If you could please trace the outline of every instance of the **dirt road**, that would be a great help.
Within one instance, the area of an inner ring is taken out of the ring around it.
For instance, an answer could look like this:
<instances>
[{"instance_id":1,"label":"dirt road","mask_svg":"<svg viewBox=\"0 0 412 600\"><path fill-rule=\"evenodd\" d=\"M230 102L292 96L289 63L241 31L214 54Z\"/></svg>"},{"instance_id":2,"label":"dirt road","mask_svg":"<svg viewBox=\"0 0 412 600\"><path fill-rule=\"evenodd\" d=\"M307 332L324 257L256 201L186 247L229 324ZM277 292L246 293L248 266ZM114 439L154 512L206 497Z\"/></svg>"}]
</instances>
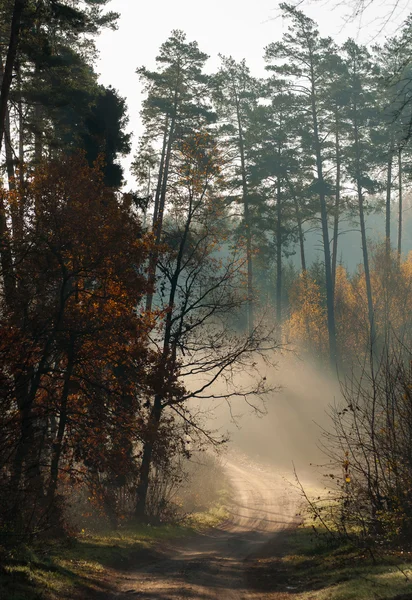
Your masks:
<instances>
[{"instance_id":1,"label":"dirt road","mask_svg":"<svg viewBox=\"0 0 412 600\"><path fill-rule=\"evenodd\" d=\"M247 577L247 559L257 553L267 544L273 545L274 539L287 529L295 526L298 521L296 515L299 497L280 475L244 461L231 459L226 462L226 469L234 491L232 504L229 508L231 517L223 525L206 534L196 536L185 543L171 549L164 560L158 560L131 575L116 596L116 600L125 600L129 598L137 598L141 600L180 600L184 599L203 600L256 600L284 598L284 594L274 593L258 593Z\"/></svg>"}]
</instances>

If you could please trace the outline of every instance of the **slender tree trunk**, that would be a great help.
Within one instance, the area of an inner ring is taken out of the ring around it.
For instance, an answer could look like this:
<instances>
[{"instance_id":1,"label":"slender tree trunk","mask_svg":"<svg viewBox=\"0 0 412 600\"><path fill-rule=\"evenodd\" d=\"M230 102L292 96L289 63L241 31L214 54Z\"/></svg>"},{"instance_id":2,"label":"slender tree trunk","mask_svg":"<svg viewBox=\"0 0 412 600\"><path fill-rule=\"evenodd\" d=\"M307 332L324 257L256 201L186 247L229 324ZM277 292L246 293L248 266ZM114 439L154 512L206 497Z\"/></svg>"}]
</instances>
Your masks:
<instances>
[{"instance_id":1,"label":"slender tree trunk","mask_svg":"<svg viewBox=\"0 0 412 600\"><path fill-rule=\"evenodd\" d=\"M36 446L35 441L36 433L34 424L36 419L33 408L35 399L40 385L41 377L41 373L47 361L46 356L48 356L50 349L50 342L48 342L44 351L43 357L38 366L36 374L28 374L26 378L19 382L16 391L16 397L19 405L20 425L19 437L15 454L10 482L12 493L14 497L18 498L23 477L23 467L26 466L25 475L25 479L30 483L37 480L39 487L41 484L41 480L39 468L39 458L36 454ZM37 491L42 495L43 490L39 488Z\"/></svg>"},{"instance_id":2,"label":"slender tree trunk","mask_svg":"<svg viewBox=\"0 0 412 600\"><path fill-rule=\"evenodd\" d=\"M70 384L74 366L74 339L72 338L69 344L67 365L65 371L63 387L60 403L60 415L56 438L53 442L51 463L50 470L50 477L47 492L47 504L49 508L52 506L57 488L58 482L59 466L63 445L64 436L66 428L68 415L67 407Z\"/></svg>"},{"instance_id":3,"label":"slender tree trunk","mask_svg":"<svg viewBox=\"0 0 412 600\"><path fill-rule=\"evenodd\" d=\"M300 210L299 203L294 187L288 177L286 177L287 184L294 202L295 214L298 227L298 233L300 249L301 265L302 275L304 288L306 294L307 292L308 285L307 270L305 252L304 236L302 224L302 220ZM306 314L305 319L305 324L307 339L308 348L312 347L311 346L311 342L310 327L308 316Z\"/></svg>"},{"instance_id":4,"label":"slender tree trunk","mask_svg":"<svg viewBox=\"0 0 412 600\"><path fill-rule=\"evenodd\" d=\"M17 52L21 29L21 21L23 12L28 0L16 0L14 1L10 33L10 35L4 72L1 85L0 96L0 151L1 151L4 133L7 107L9 94L12 81L13 72L16 60Z\"/></svg>"},{"instance_id":5,"label":"slender tree trunk","mask_svg":"<svg viewBox=\"0 0 412 600\"><path fill-rule=\"evenodd\" d=\"M10 244L16 231L15 230L15 206L11 206L12 226L13 231L10 231L7 221L6 209L3 194L0 194L0 261L4 287L5 299L7 304L10 309L14 309L15 287L15 278L13 258ZM9 112L6 104L3 132L3 137L5 137L6 161L6 168L8 177L10 191L15 188L14 175L10 137L10 131ZM0 63L1 70L0 75L2 83L4 79L4 72L2 63Z\"/></svg>"},{"instance_id":6,"label":"slender tree trunk","mask_svg":"<svg viewBox=\"0 0 412 600\"><path fill-rule=\"evenodd\" d=\"M391 202L392 180L393 151L393 142L391 142L388 155L387 170L386 202L385 229L386 255L389 266L389 258L391 250L391 233L390 229L391 225Z\"/></svg>"},{"instance_id":7,"label":"slender tree trunk","mask_svg":"<svg viewBox=\"0 0 412 600\"><path fill-rule=\"evenodd\" d=\"M34 108L35 127L34 132L34 158L35 164L39 164L41 162L43 154L43 110L41 104L38 102L36 102ZM40 75L40 68L36 63L35 70L35 79L38 79Z\"/></svg>"},{"instance_id":8,"label":"slender tree trunk","mask_svg":"<svg viewBox=\"0 0 412 600\"><path fill-rule=\"evenodd\" d=\"M301 263L301 267L302 273L306 273L307 268L306 265L305 247L301 213L299 203L294 187L288 177L286 177L286 181L292 197L293 199L296 220L298 228L298 233L300 252Z\"/></svg>"},{"instance_id":9,"label":"slender tree trunk","mask_svg":"<svg viewBox=\"0 0 412 600\"><path fill-rule=\"evenodd\" d=\"M299 207L295 205L295 212L297 220L298 228L298 233L300 250L301 266L302 273L306 273L307 269L306 264L305 250L304 237L301 219L300 216Z\"/></svg>"},{"instance_id":10,"label":"slender tree trunk","mask_svg":"<svg viewBox=\"0 0 412 600\"><path fill-rule=\"evenodd\" d=\"M376 341L376 332L374 318L374 310L372 288L370 274L368 251L365 220L364 211L362 187L361 179L360 154L359 131L358 126L357 107L355 102L353 108L354 120L353 125L355 146L356 164L356 180L360 223L362 250L365 278L368 311L369 329L371 349L373 355Z\"/></svg>"},{"instance_id":11,"label":"slender tree trunk","mask_svg":"<svg viewBox=\"0 0 412 600\"><path fill-rule=\"evenodd\" d=\"M335 203L334 225L333 230L332 262L332 279L333 291L335 291L337 262L338 242L339 229L340 207L340 190L341 168L340 143L339 134L337 107L335 110L335 142L336 164L336 180Z\"/></svg>"},{"instance_id":12,"label":"slender tree trunk","mask_svg":"<svg viewBox=\"0 0 412 600\"><path fill-rule=\"evenodd\" d=\"M318 179L321 220L323 241L325 268L326 293L327 305L327 318L329 341L329 356L331 367L335 368L338 360L337 353L336 332L334 306L334 296L331 265L331 260L329 239L328 220L327 208L325 192L325 186L323 174L323 167L319 134L315 87L315 77L312 66L311 72L312 87L311 100L311 104L315 150L317 175Z\"/></svg>"},{"instance_id":13,"label":"slender tree trunk","mask_svg":"<svg viewBox=\"0 0 412 600\"><path fill-rule=\"evenodd\" d=\"M158 179L156 188L154 208L153 219L153 231L157 230L156 229L156 225L158 216L160 195L162 186L164 168L164 164L167 145L167 140L169 131L168 122L168 117L166 117L162 148L160 163L159 168Z\"/></svg>"},{"instance_id":14,"label":"slender tree trunk","mask_svg":"<svg viewBox=\"0 0 412 600\"><path fill-rule=\"evenodd\" d=\"M247 272L247 292L248 296L247 307L248 334L252 334L254 327L254 309L253 286L253 265L252 236L250 210L248 189L246 173L246 164L244 142L244 138L242 122L240 111L240 104L237 91L234 85L234 91L236 107L236 116L238 127L239 147L241 166L242 189L244 212L244 219L246 235Z\"/></svg>"},{"instance_id":15,"label":"slender tree trunk","mask_svg":"<svg viewBox=\"0 0 412 600\"><path fill-rule=\"evenodd\" d=\"M162 395L156 394L151 412L149 416L148 425L148 439L144 442L141 464L139 474L139 481L136 490L136 497L135 516L139 519L143 519L146 513L147 500L150 480L150 473L152 462L153 452L156 441L163 408L162 403Z\"/></svg>"},{"instance_id":16,"label":"slender tree trunk","mask_svg":"<svg viewBox=\"0 0 412 600\"><path fill-rule=\"evenodd\" d=\"M402 230L403 208L403 198L402 165L402 148L398 148L398 158L399 178L398 182L399 200L398 228L398 260L400 264L402 250Z\"/></svg>"},{"instance_id":17,"label":"slender tree trunk","mask_svg":"<svg viewBox=\"0 0 412 600\"><path fill-rule=\"evenodd\" d=\"M10 116L8 108L6 112L5 127L5 144L6 166L6 170L7 172L9 189L14 191L15 187L15 178L14 165L13 150L11 142Z\"/></svg>"},{"instance_id":18,"label":"slender tree trunk","mask_svg":"<svg viewBox=\"0 0 412 600\"><path fill-rule=\"evenodd\" d=\"M15 161L11 138L10 112L7 106L6 110L4 132L5 143L6 167L9 190L15 190L16 188L14 163ZM10 211L12 222L12 235L14 241L22 239L23 227L21 209L20 205L13 203L10 207ZM1 74L1 78L3 78L4 70L2 62L0 62Z\"/></svg>"},{"instance_id":19,"label":"slender tree trunk","mask_svg":"<svg viewBox=\"0 0 412 600\"><path fill-rule=\"evenodd\" d=\"M363 196L360 182L358 180L358 200L360 223L362 246L362 251L364 268L367 297L368 313L371 347L373 348L376 341L376 333L374 319L374 313L372 289L371 283L368 253L366 231L363 203Z\"/></svg>"},{"instance_id":20,"label":"slender tree trunk","mask_svg":"<svg viewBox=\"0 0 412 600\"><path fill-rule=\"evenodd\" d=\"M21 28L21 19L27 0L15 0L13 7L10 35L4 72L2 77L0 95L0 153L4 136L9 94L12 81L13 71L16 61L17 51ZM2 270L6 303L11 310L14 303L15 279L13 269L13 262L10 244L10 234L7 223L6 212L3 195L0 193L0 259Z\"/></svg>"},{"instance_id":21,"label":"slender tree trunk","mask_svg":"<svg viewBox=\"0 0 412 600\"><path fill-rule=\"evenodd\" d=\"M281 182L278 176L276 188L277 189L276 212L277 216L276 229L276 318L278 327L280 327L282 319L282 218L281 195Z\"/></svg>"},{"instance_id":22,"label":"slender tree trunk","mask_svg":"<svg viewBox=\"0 0 412 600\"><path fill-rule=\"evenodd\" d=\"M135 516L140 519L145 516L150 479L150 471L152 463L153 452L157 439L159 426L163 410L163 394L159 392L155 394L154 401L148 420L148 439L144 442L142 458L139 475L139 482L136 489L136 499ZM193 199L190 199L188 216L180 243L179 250L176 260L176 267L171 281L168 305L168 310L166 315L165 326L160 374L161 378L167 371L166 364L171 354L171 348L173 315L173 311L178 283L181 272L184 252L186 246L192 219L192 205ZM167 381L161 381L159 386L161 390L167 387ZM175 347L172 353L172 361L176 360Z\"/></svg>"},{"instance_id":23,"label":"slender tree trunk","mask_svg":"<svg viewBox=\"0 0 412 600\"><path fill-rule=\"evenodd\" d=\"M41 104L37 103L34 109L35 119L36 126L35 124L34 145L34 160L37 165L41 162L43 154L43 130L42 113L42 109Z\"/></svg>"},{"instance_id":24,"label":"slender tree trunk","mask_svg":"<svg viewBox=\"0 0 412 600\"><path fill-rule=\"evenodd\" d=\"M14 270L13 259L11 249L11 235L7 221L6 210L4 200L4 195L0 193L0 260L4 289L4 295L7 306L12 311L15 307L15 283L16 285Z\"/></svg>"},{"instance_id":25,"label":"slender tree trunk","mask_svg":"<svg viewBox=\"0 0 412 600\"><path fill-rule=\"evenodd\" d=\"M23 114L22 91L22 87L20 65L17 70L18 101L18 114L19 154L19 179L21 188L23 189L24 183L24 163L25 159L24 152L24 118ZM21 217L23 217L23 207L21 207Z\"/></svg>"},{"instance_id":26,"label":"slender tree trunk","mask_svg":"<svg viewBox=\"0 0 412 600\"><path fill-rule=\"evenodd\" d=\"M168 135L167 144L165 144L166 138L166 129L164 137L164 145L162 149L162 158L158 181L158 187L156 192L155 207L155 211L156 221L154 221L154 226L155 248L149 259L148 277L149 291L146 297L146 310L151 311L153 302L153 290L155 282L157 262L158 262L158 247L160 243L163 229L163 220L166 201L166 197L170 163L175 131L175 126L177 114L179 97L179 86L180 68L177 75L177 82L174 94L174 98L173 113L171 118L170 127ZM167 126L168 118L165 122ZM164 159L164 167L162 167ZM156 200L158 198L156 205Z\"/></svg>"},{"instance_id":27,"label":"slender tree trunk","mask_svg":"<svg viewBox=\"0 0 412 600\"><path fill-rule=\"evenodd\" d=\"M16 190L15 172L14 165L14 155L11 140L10 123L9 110L6 114L5 137L6 169L7 171L9 190ZM23 236L23 217L20 202L10 204L10 209L13 240L15 244L22 240ZM14 267L16 272L17 281L18 279L17 267ZM15 255L17 250L15 245Z\"/></svg>"}]
</instances>

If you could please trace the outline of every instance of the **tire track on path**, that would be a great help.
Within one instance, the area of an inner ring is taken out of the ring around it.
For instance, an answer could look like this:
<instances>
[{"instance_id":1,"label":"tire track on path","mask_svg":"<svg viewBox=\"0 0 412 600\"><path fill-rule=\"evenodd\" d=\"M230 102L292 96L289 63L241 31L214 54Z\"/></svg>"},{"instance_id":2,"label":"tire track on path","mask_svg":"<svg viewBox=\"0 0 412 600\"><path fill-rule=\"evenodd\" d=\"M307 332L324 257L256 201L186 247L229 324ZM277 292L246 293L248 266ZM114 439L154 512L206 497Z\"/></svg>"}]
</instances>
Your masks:
<instances>
[{"instance_id":1,"label":"tire track on path","mask_svg":"<svg viewBox=\"0 0 412 600\"><path fill-rule=\"evenodd\" d=\"M248 588L245 576L245 559L252 556L266 544L272 543L277 534L295 526L298 521L296 515L299 499L295 490L285 482L281 475L232 456L226 461L225 468L233 490L232 502L228 508L230 515L227 521L219 527L168 548L165 557L133 573L115 596L116 600L125 600L132 597L141 600L244 600L248 598L275 599L284 596L273 593L258 596Z\"/></svg>"}]
</instances>

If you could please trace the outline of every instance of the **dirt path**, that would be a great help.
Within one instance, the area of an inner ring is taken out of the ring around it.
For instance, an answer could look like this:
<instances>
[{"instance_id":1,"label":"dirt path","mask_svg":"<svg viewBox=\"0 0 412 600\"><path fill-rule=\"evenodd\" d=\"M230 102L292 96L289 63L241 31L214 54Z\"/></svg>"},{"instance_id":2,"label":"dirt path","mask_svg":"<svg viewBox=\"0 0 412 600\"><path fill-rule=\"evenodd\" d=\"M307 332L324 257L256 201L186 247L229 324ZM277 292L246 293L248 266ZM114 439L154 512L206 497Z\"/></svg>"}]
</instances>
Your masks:
<instances>
[{"instance_id":1,"label":"dirt path","mask_svg":"<svg viewBox=\"0 0 412 600\"><path fill-rule=\"evenodd\" d=\"M277 592L265 593L257 592L247 575L247 559L261 551L265 544L273 545L277 535L281 539L285 530L297 524L298 496L280 475L244 461L240 463L232 459L226 462L226 469L235 493L230 510L231 518L220 527L206 534L199 535L179 546L171 548L164 560L158 560L131 574L115 598L121 600L136 598L143 600L180 600L185 599L202 600L279 599L285 597L283 593Z\"/></svg>"}]
</instances>

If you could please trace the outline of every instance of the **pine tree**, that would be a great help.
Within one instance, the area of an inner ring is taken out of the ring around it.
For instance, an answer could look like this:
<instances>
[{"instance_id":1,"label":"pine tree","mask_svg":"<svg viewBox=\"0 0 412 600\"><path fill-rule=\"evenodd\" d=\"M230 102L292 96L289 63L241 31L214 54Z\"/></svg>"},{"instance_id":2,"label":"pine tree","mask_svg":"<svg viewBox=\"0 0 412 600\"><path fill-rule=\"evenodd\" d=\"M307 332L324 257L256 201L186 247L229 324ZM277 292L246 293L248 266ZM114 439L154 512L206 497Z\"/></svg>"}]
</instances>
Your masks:
<instances>
[{"instance_id":1,"label":"pine tree","mask_svg":"<svg viewBox=\"0 0 412 600\"><path fill-rule=\"evenodd\" d=\"M245 238L247 265L247 326L250 333L253 331L255 324L254 320L255 296L253 270L253 256L255 247L253 237L253 192L250 180L249 165L249 157L251 149L249 142L252 137L249 132L253 110L256 108L259 95L259 85L257 80L252 77L245 61L237 62L231 57L220 56L221 60L221 66L214 78L214 92L213 96L217 109L221 142L226 148L232 172L230 201L242 204L242 232Z\"/></svg>"},{"instance_id":2,"label":"pine tree","mask_svg":"<svg viewBox=\"0 0 412 600\"><path fill-rule=\"evenodd\" d=\"M143 103L142 118L145 129L144 144L140 149L140 153L147 153L147 145L154 147L161 144L153 212L153 232L157 246L160 242L163 226L163 220L167 199L169 174L173 160L173 153L178 143L194 132L215 119L208 100L207 85L208 79L203 70L208 56L199 50L197 42L186 42L186 36L182 31L174 30L171 35L161 47L156 60L158 68L155 72L142 67L136 70L143 82L147 96ZM149 267L149 278L152 288L155 281L157 259L156 252L151 259ZM148 310L152 308L153 293L149 291L146 304Z\"/></svg>"},{"instance_id":3,"label":"pine tree","mask_svg":"<svg viewBox=\"0 0 412 600\"><path fill-rule=\"evenodd\" d=\"M284 34L282 41L270 44L266 49L265 58L269 64L268 69L291 82L294 90L302 96L302 115L308 125L306 133L313 158L314 178L314 187L318 196L322 230L325 270L330 364L335 368L337 357L336 331L334 311L333 287L328 222L328 187L325 175L325 141L328 133L322 129L326 116L328 99L325 95L329 55L335 50L331 38L321 38L314 22L293 6L284 3L280 5L284 14L291 22L288 32Z\"/></svg>"},{"instance_id":4,"label":"pine tree","mask_svg":"<svg viewBox=\"0 0 412 600\"><path fill-rule=\"evenodd\" d=\"M349 100L347 108L347 116L350 126L348 133L348 138L350 146L346 154L346 176L355 186L355 193L358 206L358 213L360 224L361 240L368 309L369 328L371 344L376 344L376 328L374 312L365 219L365 201L368 194L374 194L377 190L377 184L374 174L375 148L371 141L371 125L377 118L376 93L372 71L371 57L367 49L359 46L352 40L348 40L343 47L348 80L349 94Z\"/></svg>"}]
</instances>

